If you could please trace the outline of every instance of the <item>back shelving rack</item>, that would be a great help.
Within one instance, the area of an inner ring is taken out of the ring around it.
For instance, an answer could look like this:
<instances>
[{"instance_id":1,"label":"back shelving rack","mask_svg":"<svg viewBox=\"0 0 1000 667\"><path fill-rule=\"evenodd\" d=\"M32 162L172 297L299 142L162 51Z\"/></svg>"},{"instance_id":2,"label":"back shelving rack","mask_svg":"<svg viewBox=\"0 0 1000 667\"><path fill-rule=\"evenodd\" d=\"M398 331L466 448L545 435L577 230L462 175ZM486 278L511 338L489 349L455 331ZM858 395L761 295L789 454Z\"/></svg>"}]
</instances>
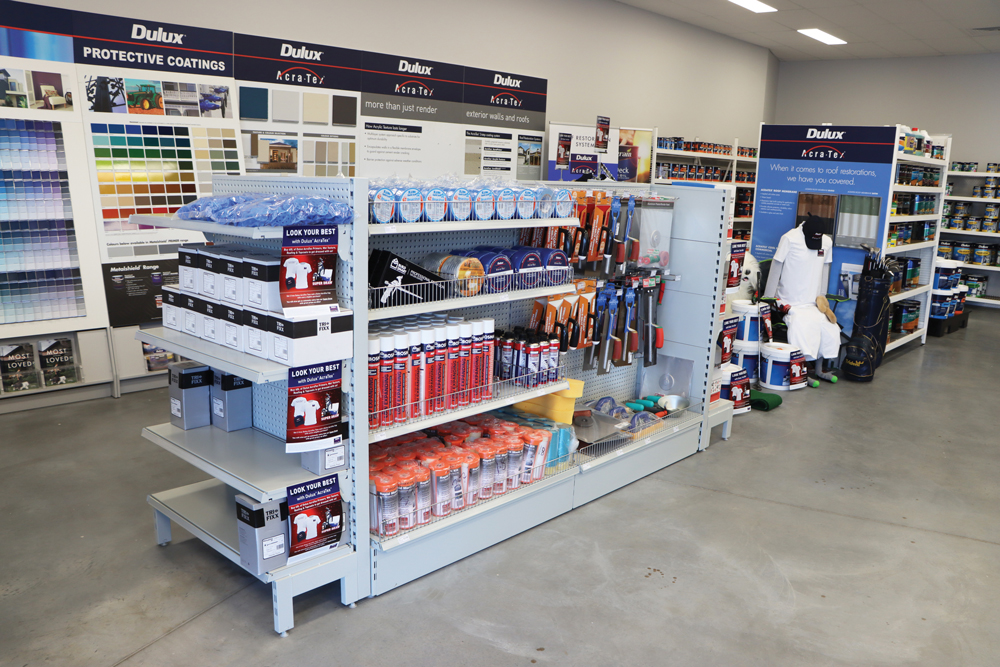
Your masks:
<instances>
[{"instance_id":1,"label":"back shelving rack","mask_svg":"<svg viewBox=\"0 0 1000 667\"><path fill-rule=\"evenodd\" d=\"M983 185L985 179L1000 177L1000 173L985 172L947 171L948 179L962 179L955 182L962 184L945 197L946 201L951 202L953 207L955 202L966 202L974 206L972 215L981 218L983 213L977 206L989 204L1000 205L1000 198L989 198L968 196L971 192L971 184ZM984 270L990 278L985 296L971 296L966 298L967 303L988 307L1000 307L1000 265L965 264L961 266L963 273L973 273ZM950 238L971 243L1000 243L1000 233L966 230L952 229L947 226L947 215L943 215L939 229Z\"/></svg>"},{"instance_id":2,"label":"back shelving rack","mask_svg":"<svg viewBox=\"0 0 1000 667\"><path fill-rule=\"evenodd\" d=\"M356 224L341 227L341 260L336 273L340 306L354 310L354 348L344 386L345 414L350 421L349 464L341 482L347 521L342 547L312 559L258 576L272 585L276 633L293 628L292 596L338 580L342 604L353 606L358 599L378 595L502 541L615 490L707 447L711 426L725 423L728 436L733 404L725 400L709 404L714 341L718 331L717 315L724 296L725 245L732 208L732 188L652 187L660 195L676 197L671 250L671 275L658 313L666 344L659 352L691 365L690 409L638 437L630 436L570 455L551 466L537 482L390 538L368 534L368 443L568 388L566 381L496 392L493 400L385 429L368 431L367 340L369 322L414 312L403 307L369 309L368 249L386 249L412 260L430 253L483 245L515 245L521 227L578 225L576 219L525 220L369 225L366 179L216 177L215 193L255 191L325 194L353 204ZM212 476L213 480L151 495L159 544L169 542L172 520L234 562L239 563L233 495L240 492L259 500L283 498L286 486L314 478L268 429L265 423L275 418L255 401L254 429L227 433L209 427L184 432L165 424L144 429L144 436ZM288 368L244 354L225 355L162 329L139 333L164 348L261 383L279 382ZM420 312L449 312L473 318L493 317L498 329L527 323L536 292L525 289L487 299L467 298L449 299L420 306ZM583 350L566 353L561 376L585 381L583 402L609 394L623 400L639 392L641 363L615 368L606 375L581 370ZM281 230L240 228L160 218L144 218L141 223L190 228L195 224L212 239L278 248ZM606 184L616 191L649 191L649 186ZM560 285L546 288L550 294L573 289Z\"/></svg>"},{"instance_id":3,"label":"back shelving rack","mask_svg":"<svg viewBox=\"0 0 1000 667\"><path fill-rule=\"evenodd\" d=\"M900 150L895 151L891 173L892 182L888 201L884 203L886 221L878 244L884 255L896 257L918 256L921 261L919 285L890 296L890 305L905 299L915 299L921 302L920 315L917 328L910 333L895 337L891 335L884 351L888 352L911 342L919 341L924 344L927 338L933 280L941 229L940 221L945 197L946 171L950 158L951 136L934 136L934 145L944 145L943 159L907 154ZM934 239L889 247L889 224L894 223L920 222L931 221L938 224ZM897 194L922 195L935 195L936 199L934 212L920 215L891 215L892 197ZM940 171L940 181L937 187L897 184L900 165L920 167L931 167ZM901 125L896 129L900 137L908 132L911 128Z\"/></svg>"}]
</instances>

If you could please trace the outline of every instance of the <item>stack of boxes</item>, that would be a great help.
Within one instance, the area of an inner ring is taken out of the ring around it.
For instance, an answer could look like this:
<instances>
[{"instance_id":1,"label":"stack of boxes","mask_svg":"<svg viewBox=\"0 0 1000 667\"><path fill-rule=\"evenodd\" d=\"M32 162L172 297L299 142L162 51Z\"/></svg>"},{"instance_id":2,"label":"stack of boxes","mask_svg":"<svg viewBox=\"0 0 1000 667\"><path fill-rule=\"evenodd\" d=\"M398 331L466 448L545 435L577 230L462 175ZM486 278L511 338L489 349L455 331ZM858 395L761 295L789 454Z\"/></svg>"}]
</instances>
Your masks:
<instances>
[{"instance_id":1,"label":"stack of boxes","mask_svg":"<svg viewBox=\"0 0 1000 667\"><path fill-rule=\"evenodd\" d=\"M293 367L307 364L318 358L336 360L350 355L353 324L352 312L342 310L330 316L284 314L282 307L279 286L282 271L280 255L264 250L233 245L184 244L179 250L179 285L163 286L163 322L165 327L241 352ZM348 351L342 356L336 356L338 351Z\"/></svg>"}]
</instances>

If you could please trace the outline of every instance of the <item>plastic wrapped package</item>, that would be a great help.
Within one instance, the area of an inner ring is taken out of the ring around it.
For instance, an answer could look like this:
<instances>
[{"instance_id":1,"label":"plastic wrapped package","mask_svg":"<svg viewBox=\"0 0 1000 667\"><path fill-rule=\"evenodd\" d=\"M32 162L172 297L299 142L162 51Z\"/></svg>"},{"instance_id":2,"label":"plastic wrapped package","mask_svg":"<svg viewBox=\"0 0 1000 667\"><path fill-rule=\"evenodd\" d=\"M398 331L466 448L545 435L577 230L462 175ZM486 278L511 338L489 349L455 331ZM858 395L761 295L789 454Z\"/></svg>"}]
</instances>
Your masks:
<instances>
[{"instance_id":1,"label":"plastic wrapped package","mask_svg":"<svg viewBox=\"0 0 1000 667\"><path fill-rule=\"evenodd\" d=\"M247 194L224 195L212 195L200 198L181 207L176 214L178 218L186 220L193 220L214 221L216 214L235 205L254 199L262 199L269 196L264 193L245 193Z\"/></svg>"},{"instance_id":2,"label":"plastic wrapped package","mask_svg":"<svg viewBox=\"0 0 1000 667\"><path fill-rule=\"evenodd\" d=\"M353 210L349 205L323 197L295 195L275 195L262 198L252 198L225 209L216 211L212 219L217 223L246 227L280 227L296 225L325 225L348 224L353 222Z\"/></svg>"}]
</instances>

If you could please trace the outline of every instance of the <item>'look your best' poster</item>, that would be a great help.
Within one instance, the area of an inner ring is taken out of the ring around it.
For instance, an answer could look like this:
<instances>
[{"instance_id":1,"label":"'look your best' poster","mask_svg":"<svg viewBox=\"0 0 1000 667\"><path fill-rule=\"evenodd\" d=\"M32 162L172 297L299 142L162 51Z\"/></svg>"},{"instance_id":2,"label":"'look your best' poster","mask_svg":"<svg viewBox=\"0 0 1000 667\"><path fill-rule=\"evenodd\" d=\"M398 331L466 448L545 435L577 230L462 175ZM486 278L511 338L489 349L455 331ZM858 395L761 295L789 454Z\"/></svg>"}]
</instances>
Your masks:
<instances>
[{"instance_id":1,"label":"'look your best' poster","mask_svg":"<svg viewBox=\"0 0 1000 667\"><path fill-rule=\"evenodd\" d=\"M323 227L288 226L284 228L281 258L283 277L279 284L281 302L283 309L312 306L329 306L332 312L338 312L335 276L338 247L338 230L337 226Z\"/></svg>"},{"instance_id":2,"label":"'look your best' poster","mask_svg":"<svg viewBox=\"0 0 1000 667\"><path fill-rule=\"evenodd\" d=\"M341 428L342 361L335 361L315 365L292 368L288 370L286 452L293 453L313 451L339 445L343 440L343 432Z\"/></svg>"},{"instance_id":3,"label":"'look your best' poster","mask_svg":"<svg viewBox=\"0 0 1000 667\"><path fill-rule=\"evenodd\" d=\"M343 508L339 485L338 475L333 475L286 488L289 524L291 534L288 564L292 564L338 547L343 533Z\"/></svg>"}]
</instances>

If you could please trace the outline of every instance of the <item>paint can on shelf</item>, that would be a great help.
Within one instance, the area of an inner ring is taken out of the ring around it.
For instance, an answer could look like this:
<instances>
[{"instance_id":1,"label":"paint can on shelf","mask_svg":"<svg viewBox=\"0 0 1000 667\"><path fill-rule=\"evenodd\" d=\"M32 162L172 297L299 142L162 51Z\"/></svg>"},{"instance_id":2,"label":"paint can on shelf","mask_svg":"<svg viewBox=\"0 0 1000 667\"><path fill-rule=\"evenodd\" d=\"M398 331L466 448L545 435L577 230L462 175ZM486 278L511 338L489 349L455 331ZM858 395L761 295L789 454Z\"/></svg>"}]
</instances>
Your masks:
<instances>
[{"instance_id":1,"label":"paint can on shelf","mask_svg":"<svg viewBox=\"0 0 1000 667\"><path fill-rule=\"evenodd\" d=\"M936 319L947 319L952 295L952 289L934 289L931 293L931 304L930 317Z\"/></svg>"},{"instance_id":2,"label":"paint can on shelf","mask_svg":"<svg viewBox=\"0 0 1000 667\"><path fill-rule=\"evenodd\" d=\"M937 256L942 259L951 260L953 254L952 245L952 241L942 240L939 243L938 249Z\"/></svg>"},{"instance_id":3,"label":"paint can on shelf","mask_svg":"<svg viewBox=\"0 0 1000 667\"><path fill-rule=\"evenodd\" d=\"M950 289L956 284L959 276L959 262L948 259L939 259L936 264L935 268L934 279L932 285L932 289Z\"/></svg>"},{"instance_id":4,"label":"paint can on shelf","mask_svg":"<svg viewBox=\"0 0 1000 667\"><path fill-rule=\"evenodd\" d=\"M964 231L979 231L981 227L983 219L979 217L971 217L966 218L964 222Z\"/></svg>"},{"instance_id":5,"label":"paint can on shelf","mask_svg":"<svg viewBox=\"0 0 1000 667\"><path fill-rule=\"evenodd\" d=\"M992 263L993 249L990 244L974 244L972 259L971 263L975 265L986 266L990 265Z\"/></svg>"},{"instance_id":6,"label":"paint can on shelf","mask_svg":"<svg viewBox=\"0 0 1000 667\"><path fill-rule=\"evenodd\" d=\"M957 242L953 244L953 253L952 258L956 261L963 263L970 263L972 258L972 244L968 243Z\"/></svg>"},{"instance_id":7,"label":"paint can on shelf","mask_svg":"<svg viewBox=\"0 0 1000 667\"><path fill-rule=\"evenodd\" d=\"M804 359L798 349L791 345L783 343L766 343L761 346L761 386L772 391L785 391L801 388L804 384L806 373Z\"/></svg>"}]
</instances>

